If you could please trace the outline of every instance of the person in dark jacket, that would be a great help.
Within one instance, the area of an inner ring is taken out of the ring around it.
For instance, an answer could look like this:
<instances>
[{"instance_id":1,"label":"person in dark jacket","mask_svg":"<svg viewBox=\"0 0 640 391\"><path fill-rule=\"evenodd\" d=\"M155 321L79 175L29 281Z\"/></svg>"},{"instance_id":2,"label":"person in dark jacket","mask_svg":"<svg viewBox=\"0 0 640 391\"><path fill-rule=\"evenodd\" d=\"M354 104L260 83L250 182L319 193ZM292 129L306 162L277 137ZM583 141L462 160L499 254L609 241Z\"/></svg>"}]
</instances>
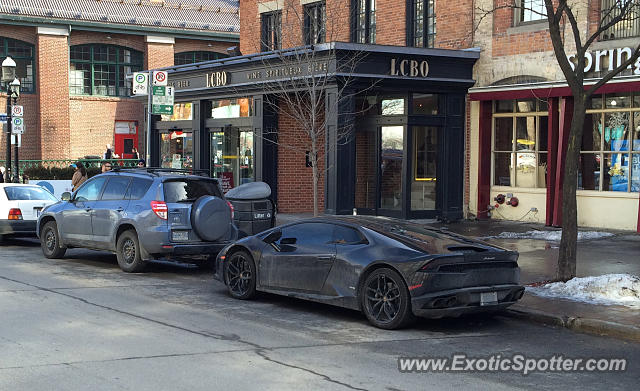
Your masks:
<instances>
[{"instance_id":1,"label":"person in dark jacket","mask_svg":"<svg viewBox=\"0 0 640 391\"><path fill-rule=\"evenodd\" d=\"M113 152L110 144L107 144L106 146L106 150L103 156L104 159L107 160L112 159L113 157Z\"/></svg>"}]
</instances>

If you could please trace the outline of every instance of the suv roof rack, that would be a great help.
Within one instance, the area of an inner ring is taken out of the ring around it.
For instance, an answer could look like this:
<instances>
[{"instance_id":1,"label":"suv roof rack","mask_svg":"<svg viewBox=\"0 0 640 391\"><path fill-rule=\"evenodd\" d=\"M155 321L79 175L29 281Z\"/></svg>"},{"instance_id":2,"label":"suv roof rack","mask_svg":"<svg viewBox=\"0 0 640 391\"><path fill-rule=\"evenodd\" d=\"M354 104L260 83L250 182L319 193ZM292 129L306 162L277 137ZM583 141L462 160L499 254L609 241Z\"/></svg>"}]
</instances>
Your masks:
<instances>
[{"instance_id":1,"label":"suv roof rack","mask_svg":"<svg viewBox=\"0 0 640 391\"><path fill-rule=\"evenodd\" d=\"M119 167L115 167L110 171L119 172L125 171L128 172L136 172L145 173L156 176L160 176L162 174L170 174L195 175L204 176L209 177L209 172L205 169L188 169L166 168L144 167L135 167L127 168Z\"/></svg>"}]
</instances>

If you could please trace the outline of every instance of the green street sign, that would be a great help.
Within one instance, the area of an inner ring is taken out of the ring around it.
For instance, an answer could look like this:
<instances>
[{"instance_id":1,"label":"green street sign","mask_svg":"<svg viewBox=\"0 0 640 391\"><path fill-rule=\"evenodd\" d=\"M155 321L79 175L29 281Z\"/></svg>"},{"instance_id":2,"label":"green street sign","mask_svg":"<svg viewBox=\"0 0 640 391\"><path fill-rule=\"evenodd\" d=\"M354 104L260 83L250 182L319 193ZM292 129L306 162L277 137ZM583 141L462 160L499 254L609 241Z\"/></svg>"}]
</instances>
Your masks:
<instances>
[{"instance_id":1,"label":"green street sign","mask_svg":"<svg viewBox=\"0 0 640 391\"><path fill-rule=\"evenodd\" d=\"M158 114L171 115L173 114L174 96L174 87L156 86L152 86L152 114Z\"/></svg>"}]
</instances>

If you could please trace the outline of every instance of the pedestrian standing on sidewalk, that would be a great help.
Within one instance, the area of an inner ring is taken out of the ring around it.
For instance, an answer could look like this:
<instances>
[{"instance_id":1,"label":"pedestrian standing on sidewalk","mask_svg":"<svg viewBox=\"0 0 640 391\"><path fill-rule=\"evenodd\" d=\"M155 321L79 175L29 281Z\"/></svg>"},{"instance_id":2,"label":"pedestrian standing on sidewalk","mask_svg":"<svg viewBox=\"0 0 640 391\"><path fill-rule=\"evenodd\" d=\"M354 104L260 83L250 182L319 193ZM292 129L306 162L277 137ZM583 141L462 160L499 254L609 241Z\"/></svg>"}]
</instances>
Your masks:
<instances>
[{"instance_id":1,"label":"pedestrian standing on sidewalk","mask_svg":"<svg viewBox=\"0 0 640 391\"><path fill-rule=\"evenodd\" d=\"M103 173L111 170L112 169L112 165L111 162L107 161L103 161L101 167L101 172Z\"/></svg>"},{"instance_id":2,"label":"pedestrian standing on sidewalk","mask_svg":"<svg viewBox=\"0 0 640 391\"><path fill-rule=\"evenodd\" d=\"M137 148L133 147L132 149L132 153L133 155L132 159L140 159L139 154Z\"/></svg>"},{"instance_id":3,"label":"pedestrian standing on sidewalk","mask_svg":"<svg viewBox=\"0 0 640 391\"><path fill-rule=\"evenodd\" d=\"M4 183L6 181L4 180L5 168L3 166L0 166L0 183Z\"/></svg>"},{"instance_id":4,"label":"pedestrian standing on sidewalk","mask_svg":"<svg viewBox=\"0 0 640 391\"><path fill-rule=\"evenodd\" d=\"M73 185L72 191L74 191L83 183L88 179L87 172L84 166L81 162L77 162L77 163L69 165L76 170L75 171L72 178L72 187Z\"/></svg>"},{"instance_id":5,"label":"pedestrian standing on sidewalk","mask_svg":"<svg viewBox=\"0 0 640 391\"><path fill-rule=\"evenodd\" d=\"M113 158L113 152L110 144L107 144L106 146L106 150L104 154L103 155L103 159L108 160Z\"/></svg>"},{"instance_id":6,"label":"pedestrian standing on sidewalk","mask_svg":"<svg viewBox=\"0 0 640 391\"><path fill-rule=\"evenodd\" d=\"M146 163L144 159L139 159L138 164L137 162L137 166L138 168L142 168L146 167Z\"/></svg>"}]
</instances>

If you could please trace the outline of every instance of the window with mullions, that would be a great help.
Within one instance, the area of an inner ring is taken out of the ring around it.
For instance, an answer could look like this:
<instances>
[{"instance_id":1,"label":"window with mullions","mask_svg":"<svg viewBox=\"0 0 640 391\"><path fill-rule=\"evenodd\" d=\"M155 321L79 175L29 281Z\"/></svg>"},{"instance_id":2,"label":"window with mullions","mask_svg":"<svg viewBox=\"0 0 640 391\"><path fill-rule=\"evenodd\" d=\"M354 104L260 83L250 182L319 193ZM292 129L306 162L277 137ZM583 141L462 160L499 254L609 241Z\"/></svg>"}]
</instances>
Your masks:
<instances>
[{"instance_id":1,"label":"window with mullions","mask_svg":"<svg viewBox=\"0 0 640 391\"><path fill-rule=\"evenodd\" d=\"M602 0L600 9L602 25L609 23L614 19L619 17L623 14L619 21L611 26L600 35L601 40L610 40L640 36L640 1L636 0Z\"/></svg>"},{"instance_id":2,"label":"window with mullions","mask_svg":"<svg viewBox=\"0 0 640 391\"><path fill-rule=\"evenodd\" d=\"M326 10L325 1L309 4L304 6L304 30L305 44L309 45L312 44L324 43L326 39Z\"/></svg>"},{"instance_id":3,"label":"window with mullions","mask_svg":"<svg viewBox=\"0 0 640 391\"><path fill-rule=\"evenodd\" d=\"M125 96L131 95L131 82L126 80L126 74L142 70L143 57L141 52L113 45L90 44L73 46L70 50L70 94L82 95Z\"/></svg>"},{"instance_id":4,"label":"window with mullions","mask_svg":"<svg viewBox=\"0 0 640 391\"><path fill-rule=\"evenodd\" d=\"M436 31L435 6L435 0L412 0L410 32L409 34L411 46L418 47L434 47Z\"/></svg>"},{"instance_id":5,"label":"window with mullions","mask_svg":"<svg viewBox=\"0 0 640 391\"><path fill-rule=\"evenodd\" d=\"M21 86L21 92L30 93L34 92L35 78L34 45L13 39L0 37L0 64L6 57L10 57L16 62L16 77L20 80ZM5 85L0 85L0 91L5 91L6 87Z\"/></svg>"},{"instance_id":6,"label":"window with mullions","mask_svg":"<svg viewBox=\"0 0 640 391\"><path fill-rule=\"evenodd\" d=\"M548 122L548 109L546 100L524 99L522 100L506 100L494 102L493 127L493 184L497 186L509 186L529 188L546 188L546 181Z\"/></svg>"},{"instance_id":7,"label":"window with mullions","mask_svg":"<svg viewBox=\"0 0 640 391\"><path fill-rule=\"evenodd\" d=\"M535 22L546 20L546 8L544 0L516 0L514 23L516 25L524 23Z\"/></svg>"},{"instance_id":8,"label":"window with mullions","mask_svg":"<svg viewBox=\"0 0 640 391\"><path fill-rule=\"evenodd\" d=\"M261 51L267 51L276 50L281 48L281 27L282 11L275 11L261 14Z\"/></svg>"},{"instance_id":9,"label":"window with mullions","mask_svg":"<svg viewBox=\"0 0 640 391\"><path fill-rule=\"evenodd\" d=\"M360 43L375 43L376 39L376 0L354 0L355 4L355 26L354 30L355 36L355 42Z\"/></svg>"},{"instance_id":10,"label":"window with mullions","mask_svg":"<svg viewBox=\"0 0 640 391\"><path fill-rule=\"evenodd\" d=\"M585 119L578 173L578 189L585 190L628 192L640 192L640 94L636 93L632 95L628 94L615 94L597 95L592 98Z\"/></svg>"},{"instance_id":11,"label":"window with mullions","mask_svg":"<svg viewBox=\"0 0 640 391\"><path fill-rule=\"evenodd\" d=\"M174 65L184 65L202 62L206 61L210 61L228 57L226 54L219 53L215 52L205 51L188 51L174 54Z\"/></svg>"}]
</instances>

